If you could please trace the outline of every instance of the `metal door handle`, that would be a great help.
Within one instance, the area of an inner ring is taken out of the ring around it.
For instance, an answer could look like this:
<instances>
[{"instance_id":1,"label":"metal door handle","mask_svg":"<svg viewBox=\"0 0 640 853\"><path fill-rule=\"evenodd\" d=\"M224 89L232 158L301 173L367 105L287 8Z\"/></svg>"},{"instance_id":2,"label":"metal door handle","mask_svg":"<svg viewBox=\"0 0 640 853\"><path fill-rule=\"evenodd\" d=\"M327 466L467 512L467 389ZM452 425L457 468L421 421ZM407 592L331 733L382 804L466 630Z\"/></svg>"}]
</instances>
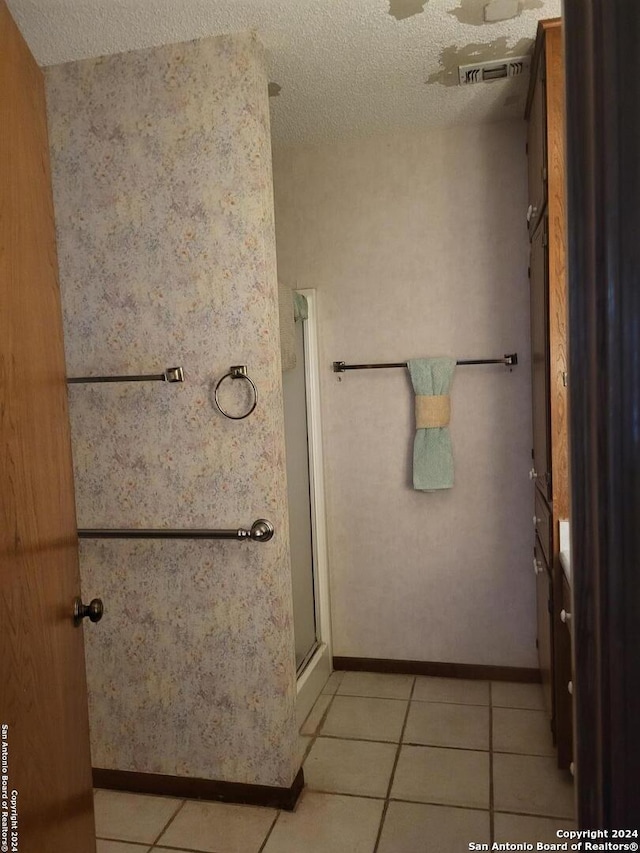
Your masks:
<instances>
[{"instance_id":1,"label":"metal door handle","mask_svg":"<svg viewBox=\"0 0 640 853\"><path fill-rule=\"evenodd\" d=\"M532 468L529 473L529 477L532 481L536 479L538 475L534 468Z\"/></svg>"},{"instance_id":2,"label":"metal door handle","mask_svg":"<svg viewBox=\"0 0 640 853\"><path fill-rule=\"evenodd\" d=\"M102 600L97 598L93 599L88 605L84 605L80 597L75 597L74 602L73 615L74 625L79 626L83 619L88 617L91 622L96 623L100 621L104 613L104 609Z\"/></svg>"}]
</instances>

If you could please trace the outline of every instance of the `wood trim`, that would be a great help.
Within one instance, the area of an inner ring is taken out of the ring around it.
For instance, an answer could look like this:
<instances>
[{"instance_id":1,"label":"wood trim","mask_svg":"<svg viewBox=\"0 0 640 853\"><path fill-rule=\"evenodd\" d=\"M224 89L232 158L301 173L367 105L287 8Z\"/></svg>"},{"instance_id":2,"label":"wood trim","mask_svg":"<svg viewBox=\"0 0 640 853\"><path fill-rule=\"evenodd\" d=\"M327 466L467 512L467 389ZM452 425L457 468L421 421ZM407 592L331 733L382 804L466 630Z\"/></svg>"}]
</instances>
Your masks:
<instances>
[{"instance_id":1,"label":"wood trim","mask_svg":"<svg viewBox=\"0 0 640 853\"><path fill-rule=\"evenodd\" d=\"M169 775L98 768L93 768L93 787L122 791L174 797L184 799L204 800L274 808L292 811L295 807L304 786L303 768L299 769L294 781L290 787L281 787L257 785Z\"/></svg>"},{"instance_id":2,"label":"wood trim","mask_svg":"<svg viewBox=\"0 0 640 853\"><path fill-rule=\"evenodd\" d=\"M569 430L568 391L563 382L563 375L567 370L567 274L566 251L566 183L564 54L561 25L545 31L548 202L548 240L549 290L548 294L550 439L552 482L552 554L554 597L555 606L553 615L555 704L554 725L559 768L568 769L572 761L572 701L567 684L571 678L571 648L567 629L560 618L564 573L559 561L559 521L570 516L568 442Z\"/></svg>"},{"instance_id":3,"label":"wood trim","mask_svg":"<svg viewBox=\"0 0 640 853\"><path fill-rule=\"evenodd\" d=\"M529 119L536 81L538 67L543 49L545 40L542 34L560 28L562 24L562 18L552 18L539 21L537 29L536 41L533 50L533 54L530 69L530 79L525 111L525 121Z\"/></svg>"},{"instance_id":4,"label":"wood trim","mask_svg":"<svg viewBox=\"0 0 640 853\"><path fill-rule=\"evenodd\" d=\"M567 294L566 271L566 218L565 199L566 189L564 65L562 29L558 26L545 32L547 141L548 215L549 299L549 351L550 365L549 384L550 398L552 497L554 520L554 553L559 553L559 533L558 520L569 518L568 423L568 394L563 382L563 375L567 370Z\"/></svg>"},{"instance_id":5,"label":"wood trim","mask_svg":"<svg viewBox=\"0 0 640 853\"><path fill-rule=\"evenodd\" d=\"M382 659L334 656L333 665L335 670L341 670L361 672L390 673L479 680L510 681L529 683L541 683L541 677L538 669L532 668L511 667L408 660Z\"/></svg>"}]
</instances>

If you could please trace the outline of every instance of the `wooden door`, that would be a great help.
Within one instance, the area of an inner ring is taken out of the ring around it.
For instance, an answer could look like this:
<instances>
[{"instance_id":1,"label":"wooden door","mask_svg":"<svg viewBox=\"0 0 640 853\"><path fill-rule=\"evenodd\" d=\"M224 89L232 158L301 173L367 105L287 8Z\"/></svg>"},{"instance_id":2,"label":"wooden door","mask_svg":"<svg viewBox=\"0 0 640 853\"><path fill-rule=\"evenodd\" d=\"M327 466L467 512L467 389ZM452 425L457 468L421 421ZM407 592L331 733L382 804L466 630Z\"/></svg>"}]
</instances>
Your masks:
<instances>
[{"instance_id":1,"label":"wooden door","mask_svg":"<svg viewBox=\"0 0 640 853\"><path fill-rule=\"evenodd\" d=\"M532 377L533 435L533 467L536 473L536 483L547 500L551 499L550 421L549 398L549 330L548 307L548 252L546 243L547 223L543 220L534 234L531 245L530 268L531 324Z\"/></svg>"},{"instance_id":2,"label":"wooden door","mask_svg":"<svg viewBox=\"0 0 640 853\"><path fill-rule=\"evenodd\" d=\"M72 616L74 597L79 595L78 553L63 344L43 79L4 2L0 0L0 715L3 774L8 775L7 800L0 788L0 826L4 807L8 806L8 849L28 853L92 853L95 849L86 683L82 628L74 627ZM18 845L12 845L11 831L17 831Z\"/></svg>"}]
</instances>

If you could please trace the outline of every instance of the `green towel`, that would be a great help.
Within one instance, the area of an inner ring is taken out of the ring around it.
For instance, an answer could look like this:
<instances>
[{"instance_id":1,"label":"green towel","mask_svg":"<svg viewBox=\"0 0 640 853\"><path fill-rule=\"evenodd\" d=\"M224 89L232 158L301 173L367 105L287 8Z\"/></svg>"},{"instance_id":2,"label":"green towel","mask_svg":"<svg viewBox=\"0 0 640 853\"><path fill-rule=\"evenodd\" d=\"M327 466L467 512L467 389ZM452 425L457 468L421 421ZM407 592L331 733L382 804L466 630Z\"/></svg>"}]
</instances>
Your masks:
<instances>
[{"instance_id":1,"label":"green towel","mask_svg":"<svg viewBox=\"0 0 640 853\"><path fill-rule=\"evenodd\" d=\"M430 491L453 487L453 459L451 443L448 427L434 427L425 429L416 429L413 458L413 484L415 490ZM407 362L415 394L427 396L445 395L449 394L456 363L454 359L446 357L413 359Z\"/></svg>"},{"instance_id":2,"label":"green towel","mask_svg":"<svg viewBox=\"0 0 640 853\"><path fill-rule=\"evenodd\" d=\"M303 321L308 319L308 303L306 297L302 294L293 291L294 309L294 317L295 321Z\"/></svg>"}]
</instances>

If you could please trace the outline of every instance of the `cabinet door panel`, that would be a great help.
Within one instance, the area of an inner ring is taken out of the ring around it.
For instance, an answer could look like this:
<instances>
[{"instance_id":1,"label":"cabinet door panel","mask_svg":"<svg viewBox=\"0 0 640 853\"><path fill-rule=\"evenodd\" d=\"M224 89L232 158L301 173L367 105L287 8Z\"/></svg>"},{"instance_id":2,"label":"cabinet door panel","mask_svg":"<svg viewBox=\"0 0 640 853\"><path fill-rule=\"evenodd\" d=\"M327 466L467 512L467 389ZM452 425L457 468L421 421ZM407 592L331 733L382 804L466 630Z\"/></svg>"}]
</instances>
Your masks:
<instances>
[{"instance_id":1,"label":"cabinet door panel","mask_svg":"<svg viewBox=\"0 0 640 853\"><path fill-rule=\"evenodd\" d=\"M552 631L553 617L553 586L550 572L539 542L536 541L535 550L537 609L537 640L539 664L546 707L551 721L554 717L554 697L552 663L553 659L553 638Z\"/></svg>"},{"instance_id":2,"label":"cabinet door panel","mask_svg":"<svg viewBox=\"0 0 640 853\"><path fill-rule=\"evenodd\" d=\"M554 654L556 725L556 736L558 752L558 766L567 770L573 758L573 704L572 695L569 691L569 684L572 680L572 655L571 620L561 619L561 609L570 614L572 609L570 590L562 570L556 575L555 592L557 602L555 617L555 639Z\"/></svg>"},{"instance_id":3,"label":"cabinet door panel","mask_svg":"<svg viewBox=\"0 0 640 853\"><path fill-rule=\"evenodd\" d=\"M537 76L531 108L528 127L527 147L528 155L529 199L529 211L528 218L530 235L534 234L544 209L547 193L546 138L546 119L545 68L545 56L543 51L539 61Z\"/></svg>"},{"instance_id":4,"label":"cabinet door panel","mask_svg":"<svg viewBox=\"0 0 640 853\"><path fill-rule=\"evenodd\" d=\"M553 563L552 515L545 501L538 490L536 490L534 502L536 522L535 527L539 543L542 548L548 565Z\"/></svg>"},{"instance_id":5,"label":"cabinet door panel","mask_svg":"<svg viewBox=\"0 0 640 853\"><path fill-rule=\"evenodd\" d=\"M551 500L550 417L549 353L548 276L548 249L546 243L547 223L545 218L534 235L531 246L530 274L531 323L532 375L533 452L533 466L537 474L536 484L547 500Z\"/></svg>"}]
</instances>

